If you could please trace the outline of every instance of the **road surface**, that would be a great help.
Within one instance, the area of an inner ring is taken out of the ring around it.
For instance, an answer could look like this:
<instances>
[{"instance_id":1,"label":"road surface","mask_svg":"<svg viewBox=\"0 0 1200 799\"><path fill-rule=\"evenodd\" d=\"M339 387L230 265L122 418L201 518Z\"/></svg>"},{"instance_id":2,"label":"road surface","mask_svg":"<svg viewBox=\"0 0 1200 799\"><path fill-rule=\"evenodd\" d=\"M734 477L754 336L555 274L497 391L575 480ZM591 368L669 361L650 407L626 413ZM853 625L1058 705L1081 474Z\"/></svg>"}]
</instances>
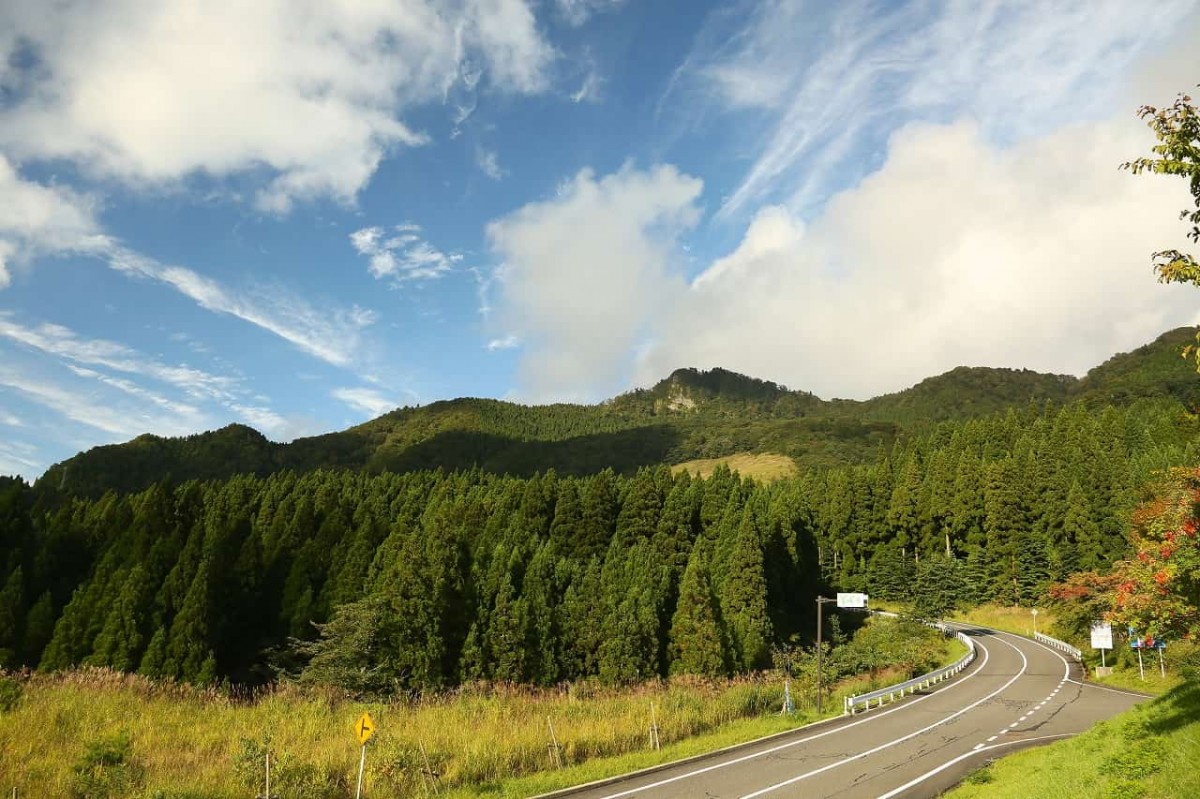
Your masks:
<instances>
[{"instance_id":1,"label":"road surface","mask_svg":"<svg viewBox=\"0 0 1200 799\"><path fill-rule=\"evenodd\" d=\"M756 744L556 795L580 799L771 799L834 797L841 799L913 799L936 796L990 760L1022 748L1073 736L1145 699L1139 695L1083 683L1079 666L1058 652L1030 639L994 630L961 626L975 641L979 652L974 664L955 679L897 703L831 722L825 722Z\"/></svg>"}]
</instances>

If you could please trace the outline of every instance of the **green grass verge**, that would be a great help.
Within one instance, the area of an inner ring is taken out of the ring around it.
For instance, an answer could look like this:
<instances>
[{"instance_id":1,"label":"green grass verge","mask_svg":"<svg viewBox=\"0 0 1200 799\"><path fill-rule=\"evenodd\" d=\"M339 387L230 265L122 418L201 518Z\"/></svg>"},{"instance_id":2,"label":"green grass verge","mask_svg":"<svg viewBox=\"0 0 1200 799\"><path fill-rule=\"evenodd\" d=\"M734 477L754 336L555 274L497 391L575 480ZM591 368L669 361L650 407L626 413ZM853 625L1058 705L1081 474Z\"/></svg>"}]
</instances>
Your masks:
<instances>
[{"instance_id":1,"label":"green grass verge","mask_svg":"<svg viewBox=\"0 0 1200 799\"><path fill-rule=\"evenodd\" d=\"M1200 694L1200 680L1185 680L1169 691L1072 739L1011 755L970 775L962 785L945 795L950 799L1062 799L1066 797L1094 797L1098 799L1194 799L1200 792Z\"/></svg>"}]
</instances>

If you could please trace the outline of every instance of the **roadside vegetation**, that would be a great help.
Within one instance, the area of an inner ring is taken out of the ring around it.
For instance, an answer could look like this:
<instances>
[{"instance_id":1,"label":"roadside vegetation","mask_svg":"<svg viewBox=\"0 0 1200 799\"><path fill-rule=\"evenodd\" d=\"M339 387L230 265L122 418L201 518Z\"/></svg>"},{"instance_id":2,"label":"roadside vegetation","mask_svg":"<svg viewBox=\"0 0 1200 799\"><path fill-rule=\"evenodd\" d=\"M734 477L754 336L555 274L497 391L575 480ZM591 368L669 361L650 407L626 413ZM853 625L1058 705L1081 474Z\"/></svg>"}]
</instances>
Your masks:
<instances>
[{"instance_id":1,"label":"roadside vegetation","mask_svg":"<svg viewBox=\"0 0 1200 799\"><path fill-rule=\"evenodd\" d=\"M272 792L280 797L352 797L359 750L352 733L353 720L367 709L379 727L367 753L367 783L378 795L523 796L624 772L785 731L815 720L814 661L810 653L796 652L792 656L794 714L782 716L783 674L777 670L723 681L684 677L620 688L589 681L545 689L501 684L472 684L441 694L362 703L331 689L287 684L248 695L96 669L0 677L0 795L16 787L20 796L92 798L105 797L247 797L261 791L267 747L274 761ZM863 692L957 660L962 645L912 622L876 618L827 653L825 716L840 713L842 695ZM656 722L661 749L650 747L651 724Z\"/></svg>"}]
</instances>

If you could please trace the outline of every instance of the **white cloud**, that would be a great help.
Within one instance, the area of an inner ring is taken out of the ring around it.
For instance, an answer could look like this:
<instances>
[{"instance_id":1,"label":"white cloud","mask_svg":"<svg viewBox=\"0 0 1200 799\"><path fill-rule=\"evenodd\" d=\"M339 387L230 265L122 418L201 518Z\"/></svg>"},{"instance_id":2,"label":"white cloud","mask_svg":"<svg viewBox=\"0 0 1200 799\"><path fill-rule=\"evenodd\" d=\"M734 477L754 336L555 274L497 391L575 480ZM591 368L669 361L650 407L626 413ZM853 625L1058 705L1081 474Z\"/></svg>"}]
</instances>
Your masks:
<instances>
[{"instance_id":1,"label":"white cloud","mask_svg":"<svg viewBox=\"0 0 1200 799\"><path fill-rule=\"evenodd\" d=\"M375 313L355 306L350 308L319 308L283 288L261 289L252 292L231 290L212 279L184 267L166 265L114 244L106 254L110 266L119 272L164 283L191 299L207 310L234 316L275 334L307 353L336 366L349 367L354 365L362 344L361 331L376 321Z\"/></svg>"},{"instance_id":2,"label":"white cloud","mask_svg":"<svg viewBox=\"0 0 1200 799\"><path fill-rule=\"evenodd\" d=\"M37 448L28 443L10 440L0 440L0 475L19 475L29 480L33 479L44 471L45 465L40 458Z\"/></svg>"},{"instance_id":3,"label":"white cloud","mask_svg":"<svg viewBox=\"0 0 1200 799\"><path fill-rule=\"evenodd\" d=\"M507 335L507 336L490 339L486 345L486 349L491 352L499 351L516 348L520 345L520 339L514 335Z\"/></svg>"},{"instance_id":4,"label":"white cloud","mask_svg":"<svg viewBox=\"0 0 1200 799\"><path fill-rule=\"evenodd\" d=\"M370 274L377 279L388 278L396 283L436 278L451 270L464 257L458 252L445 253L420 237L421 228L413 223L404 223L393 227L393 235L389 236L386 228L375 226L361 229L350 234L351 244L357 252L368 257Z\"/></svg>"},{"instance_id":5,"label":"white cloud","mask_svg":"<svg viewBox=\"0 0 1200 799\"><path fill-rule=\"evenodd\" d=\"M555 0L559 15L569 26L578 27L586 23L592 15L615 9L623 4L626 0Z\"/></svg>"},{"instance_id":6,"label":"white cloud","mask_svg":"<svg viewBox=\"0 0 1200 799\"><path fill-rule=\"evenodd\" d=\"M498 160L498 155L496 151L481 147L477 147L475 153L477 166L491 179L496 181L500 180L508 173L500 167Z\"/></svg>"},{"instance_id":7,"label":"white cloud","mask_svg":"<svg viewBox=\"0 0 1200 799\"><path fill-rule=\"evenodd\" d=\"M101 234L94 217L96 205L94 200L61 186L46 186L23 179L9 160L0 152L0 226L0 289L6 288L11 279L11 266L16 263L25 263L37 256L67 252L93 252L103 248L107 241Z\"/></svg>"},{"instance_id":8,"label":"white cloud","mask_svg":"<svg viewBox=\"0 0 1200 799\"><path fill-rule=\"evenodd\" d=\"M178 417L182 423L188 424L193 431L205 423L205 418L194 405L175 401L124 378L117 377L84 367L69 364L67 368L75 375L97 381L156 406Z\"/></svg>"},{"instance_id":9,"label":"white cloud","mask_svg":"<svg viewBox=\"0 0 1200 799\"><path fill-rule=\"evenodd\" d=\"M1194 290L1158 286L1150 272L1149 252L1184 242L1176 212L1188 202L1184 183L1175 179L1130 175L1117 169L1119 163L1147 150L1152 140L1138 121L1074 126L1003 150L987 143L977 124L913 125L894 136L885 166L856 187L832 198L824 213L807 226L784 207L760 210L737 250L702 273L677 301L658 342L642 358L639 379L646 384L681 366L722 366L830 396L865 397L896 390L959 365L1026 367L1048 372L1079 374L1112 354L1143 344L1168 328L1197 321Z\"/></svg>"},{"instance_id":10,"label":"white cloud","mask_svg":"<svg viewBox=\"0 0 1200 799\"><path fill-rule=\"evenodd\" d=\"M362 388L338 388L331 392L332 396L352 408L365 414L370 418L375 418L395 409L398 403L386 398L380 393L372 389Z\"/></svg>"},{"instance_id":11,"label":"white cloud","mask_svg":"<svg viewBox=\"0 0 1200 799\"><path fill-rule=\"evenodd\" d=\"M184 435L196 431L196 420L189 416L158 413L142 405L130 405L112 401L111 395L105 397L77 386L67 387L41 377L28 374L9 365L0 365L0 385L15 389L27 398L72 420L120 438L131 438L149 430L166 435Z\"/></svg>"},{"instance_id":12,"label":"white cloud","mask_svg":"<svg viewBox=\"0 0 1200 799\"><path fill-rule=\"evenodd\" d=\"M594 64L586 74L579 88L569 96L573 103L587 102L592 103L599 102L601 89L603 81L596 69Z\"/></svg>"},{"instance_id":13,"label":"white cloud","mask_svg":"<svg viewBox=\"0 0 1200 799\"><path fill-rule=\"evenodd\" d=\"M257 203L266 210L285 212L294 201L324 196L351 203L390 150L424 143L427 137L400 119L417 106L449 100L453 90L468 80L506 94L543 92L556 53L538 32L534 15L524 0L402 0L398 2L325 2L297 5L286 0L192 2L188 0L115 0L99 3L70 0L52 4L8 3L0 4L0 84L11 93L0 114L0 148L19 159L69 159L95 174L137 185L172 183L197 174L219 178L239 173L263 176Z\"/></svg>"},{"instance_id":14,"label":"white cloud","mask_svg":"<svg viewBox=\"0 0 1200 799\"><path fill-rule=\"evenodd\" d=\"M672 85L715 93L719 104L731 110L754 108L765 122L757 136L748 117L739 139L751 141L752 165L720 209L725 218L772 198L806 214L819 207L829 192L852 184L876 167L889 133L914 120L949 122L967 115L980 121L985 139L1004 144L1047 133L1066 121L1107 116L1127 74L1140 59L1160 48L1197 4L1192 0L1170 0L1156 5L1153 16L1125 0L1071 0L1057 3L1025 2L879 4L865 0L823 5L791 0L776 0L758 5L734 36L703 35ZM718 29L730 23L730 11L715 12L709 28ZM690 95L685 107L695 107L697 98Z\"/></svg>"},{"instance_id":15,"label":"white cloud","mask_svg":"<svg viewBox=\"0 0 1200 799\"><path fill-rule=\"evenodd\" d=\"M292 424L287 419L267 407L235 403L229 406L241 418L248 422L252 426L276 440L280 437L288 437L286 433Z\"/></svg>"},{"instance_id":16,"label":"white cloud","mask_svg":"<svg viewBox=\"0 0 1200 799\"><path fill-rule=\"evenodd\" d=\"M21 325L8 313L0 312L0 336L48 354L54 355L77 364L100 366L117 371L149 377L174 386L197 398L229 399L236 389L238 381L226 376L216 375L185 365L169 365L147 357L124 345L104 339L83 339L72 330L60 325L45 323L32 327Z\"/></svg>"},{"instance_id":17,"label":"white cloud","mask_svg":"<svg viewBox=\"0 0 1200 799\"><path fill-rule=\"evenodd\" d=\"M583 170L550 200L531 203L487 226L488 239L504 264L494 277L498 287L496 327L525 343L518 376L522 392L532 399L586 399L596 390L615 387L625 375L627 353L641 337L654 312L679 282L672 267L678 233L696 222L700 213L695 204L703 186L700 180L681 174L672 166L657 166L647 172L628 167L599 179L589 170Z\"/></svg>"}]
</instances>

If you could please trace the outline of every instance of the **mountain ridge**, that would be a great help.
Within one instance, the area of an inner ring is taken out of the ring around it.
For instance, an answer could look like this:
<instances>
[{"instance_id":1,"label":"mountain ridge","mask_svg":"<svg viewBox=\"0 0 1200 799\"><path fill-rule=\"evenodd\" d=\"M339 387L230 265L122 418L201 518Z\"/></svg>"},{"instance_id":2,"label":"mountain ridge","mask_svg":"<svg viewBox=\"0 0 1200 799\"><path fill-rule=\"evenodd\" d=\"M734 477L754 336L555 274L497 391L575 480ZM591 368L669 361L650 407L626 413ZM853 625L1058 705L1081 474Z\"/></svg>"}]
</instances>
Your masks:
<instances>
[{"instance_id":1,"label":"mountain ridge","mask_svg":"<svg viewBox=\"0 0 1200 799\"><path fill-rule=\"evenodd\" d=\"M906 389L862 401L818 398L815 394L724 369L680 368L650 388L635 389L594 405L561 403L529 406L488 398L459 398L397 409L347 429L279 444L253 428L239 423L175 439L144 434L124 443L94 447L50 467L37 483L94 497L106 490L135 491L168 476L174 479L216 479L239 473L268 474L276 471L345 468L373 471L477 468L524 475L552 468L563 473L630 472L641 466L727 456L737 452L774 452L792 457L801 468L861 462L913 429L941 422L978 417L1033 403L1127 404L1144 400L1172 401L1193 412L1200 404L1200 378L1178 350L1195 336L1195 328L1177 328L1132 351L1114 355L1080 378L1018 369L961 366L923 380Z\"/></svg>"}]
</instances>

